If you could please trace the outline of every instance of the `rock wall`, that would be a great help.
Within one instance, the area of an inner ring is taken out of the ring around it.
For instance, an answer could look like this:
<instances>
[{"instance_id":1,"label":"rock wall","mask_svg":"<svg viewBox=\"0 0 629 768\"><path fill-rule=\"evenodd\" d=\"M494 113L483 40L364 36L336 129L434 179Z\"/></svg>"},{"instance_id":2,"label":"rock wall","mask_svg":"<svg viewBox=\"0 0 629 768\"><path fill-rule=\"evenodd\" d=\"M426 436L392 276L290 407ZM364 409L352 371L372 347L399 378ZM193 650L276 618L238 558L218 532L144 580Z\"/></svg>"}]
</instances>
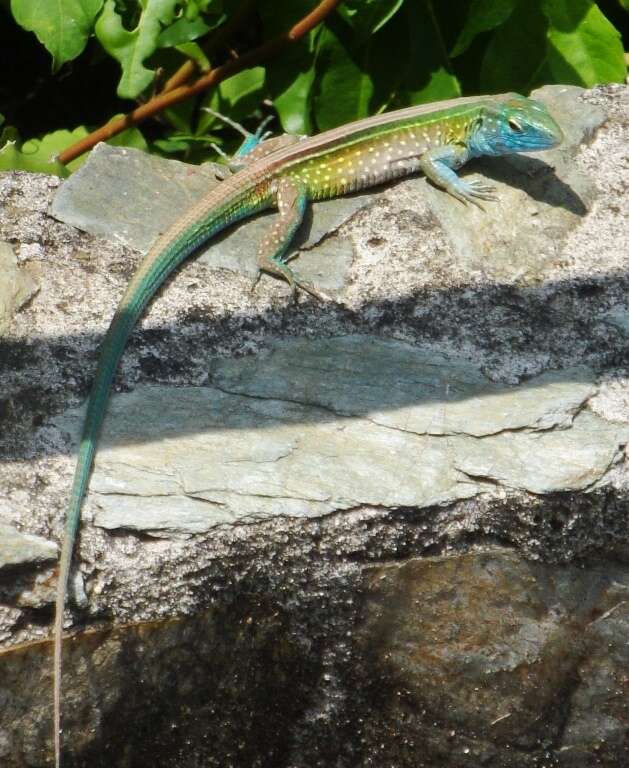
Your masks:
<instances>
[{"instance_id":1,"label":"rock wall","mask_svg":"<svg viewBox=\"0 0 629 768\"><path fill-rule=\"evenodd\" d=\"M346 199L316 205L299 242L296 267L337 301L323 306L304 296L292 306L285 284L265 276L253 292L255 244L269 223L268 215L241 226L185 265L159 294L129 343L112 398L84 511L68 613L63 705L66 766L116 766L308 768L328 766L462 767L623 766L628 762L629 590L628 460L629 401L628 89L617 85L590 91L552 86L539 92L566 131L565 145L545 154L480 161L463 172L491 178L500 197L483 212L457 203L419 177ZM81 417L101 338L124 286L151 240L216 180L215 168L196 168L102 145L69 181L20 173L0 175L0 594L0 761L11 768L51 764L51 632L57 555Z\"/></svg>"}]
</instances>

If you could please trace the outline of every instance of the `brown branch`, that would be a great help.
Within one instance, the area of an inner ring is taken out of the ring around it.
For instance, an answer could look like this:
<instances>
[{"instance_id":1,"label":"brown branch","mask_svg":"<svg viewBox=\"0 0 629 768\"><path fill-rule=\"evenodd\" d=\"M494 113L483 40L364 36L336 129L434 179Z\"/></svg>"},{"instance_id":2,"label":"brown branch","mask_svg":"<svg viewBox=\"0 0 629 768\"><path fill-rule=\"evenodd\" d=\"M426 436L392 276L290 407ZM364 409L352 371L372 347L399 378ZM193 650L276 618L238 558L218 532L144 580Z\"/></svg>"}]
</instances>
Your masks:
<instances>
[{"instance_id":1,"label":"brown branch","mask_svg":"<svg viewBox=\"0 0 629 768\"><path fill-rule=\"evenodd\" d=\"M232 16L217 32L210 41L205 52L209 58L224 45L232 34L248 16L257 0L243 0ZM186 84L198 71L198 65L192 60L187 60L169 79L165 84L162 90L163 93L173 90L178 87Z\"/></svg>"},{"instance_id":2,"label":"brown branch","mask_svg":"<svg viewBox=\"0 0 629 768\"><path fill-rule=\"evenodd\" d=\"M339 4L342 0L322 0L316 8L304 17L290 29L238 58L217 67L199 78L192 84L178 87L158 95L125 116L111 121L60 153L57 159L65 165L93 147L100 141L104 141L172 106L202 92L239 72L256 65L275 55L289 44L298 40L323 21Z\"/></svg>"}]
</instances>

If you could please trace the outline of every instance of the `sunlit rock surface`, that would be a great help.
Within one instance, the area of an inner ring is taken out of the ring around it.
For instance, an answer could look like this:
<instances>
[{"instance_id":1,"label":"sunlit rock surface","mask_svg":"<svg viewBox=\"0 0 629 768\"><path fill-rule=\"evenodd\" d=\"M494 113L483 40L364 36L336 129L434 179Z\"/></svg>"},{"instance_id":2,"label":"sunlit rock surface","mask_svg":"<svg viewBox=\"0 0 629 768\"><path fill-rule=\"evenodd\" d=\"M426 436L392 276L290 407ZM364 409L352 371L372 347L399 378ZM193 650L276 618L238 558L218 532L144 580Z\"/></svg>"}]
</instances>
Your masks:
<instances>
[{"instance_id":1,"label":"sunlit rock surface","mask_svg":"<svg viewBox=\"0 0 629 768\"><path fill-rule=\"evenodd\" d=\"M84 510L66 623L76 634L64 644L64 766L315 768L321 766L419 768L579 768L628 764L629 486L629 291L626 174L628 89L619 86L589 91L555 86L540 93L567 132L567 142L551 153L478 162L463 171L492 178L500 198L484 212L458 204L420 178L315 207L294 266L338 300L325 306L303 297L293 306L285 284L265 276L252 292L256 244L270 219L245 224L181 268L155 300L127 346L109 409ZM4 322L0 358L0 762L10 768L51 765L51 631L56 559L82 413L102 334L141 254L170 221L215 183L215 168L192 169L127 150L101 147L69 182L21 173L0 175L0 240L7 242L1 274L27 282L0 293Z\"/></svg>"}]
</instances>

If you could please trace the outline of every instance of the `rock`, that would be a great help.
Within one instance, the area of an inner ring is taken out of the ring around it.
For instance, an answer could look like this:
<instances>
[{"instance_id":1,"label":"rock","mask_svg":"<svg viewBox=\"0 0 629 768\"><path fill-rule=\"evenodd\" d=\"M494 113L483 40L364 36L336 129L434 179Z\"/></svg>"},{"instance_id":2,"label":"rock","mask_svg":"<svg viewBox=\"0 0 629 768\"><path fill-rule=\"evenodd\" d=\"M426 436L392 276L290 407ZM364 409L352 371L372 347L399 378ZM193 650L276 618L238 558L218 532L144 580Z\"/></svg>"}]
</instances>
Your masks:
<instances>
[{"instance_id":1,"label":"rock","mask_svg":"<svg viewBox=\"0 0 629 768\"><path fill-rule=\"evenodd\" d=\"M297 340L275 345L264 356L239 360L218 359L212 363L212 381L223 390L253 397L281 399L325 408L340 416L363 416L375 423L418 434L444 435L467 434L479 437L521 428L544 429L569 425L575 412L595 392L593 371L583 367L551 372L528 380L517 388L491 382L474 363L464 357L448 358L431 350L424 351L403 343L362 335L319 340Z\"/></svg>"},{"instance_id":2,"label":"rock","mask_svg":"<svg viewBox=\"0 0 629 768\"><path fill-rule=\"evenodd\" d=\"M628 750L626 720L626 671L629 664L629 655L626 642L619 642L621 635L625 637L629 626L628 590L626 582L620 580L609 585L605 603L598 609L596 618L587 628L587 655L582 656L575 671L578 677L579 683L572 698L570 711L567 715L563 739L564 753L563 764L567 766L580 766L590 759L593 752L599 755L626 754Z\"/></svg>"},{"instance_id":3,"label":"rock","mask_svg":"<svg viewBox=\"0 0 629 768\"><path fill-rule=\"evenodd\" d=\"M493 480L503 485L527 490L533 493L550 493L554 491L582 489L592 486L614 463L622 458L622 448L629 438L629 430L599 419L592 414L585 412L576 417L570 429L544 432L540 434L502 434L483 441L466 441L468 450L463 452L461 459L455 458L456 467L471 477Z\"/></svg>"},{"instance_id":4,"label":"rock","mask_svg":"<svg viewBox=\"0 0 629 768\"><path fill-rule=\"evenodd\" d=\"M315 206L299 246L298 268L339 301L322 305L303 295L289 305L287 285L268 276L251 292L257 243L268 217L244 224L183 266L151 304L127 346L110 404L83 513L65 621L64 738L67 766L342 766L568 768L626 765L627 594L629 589L629 385L626 156L628 88L613 85L591 91L555 86L539 93L565 128L568 141L551 153L479 161L462 172L494 180L501 198L484 212L459 205L419 177L351 198ZM172 218L214 182L212 167L196 169L132 152L99 147L80 172L65 182L25 173L0 174L0 238L12 243L20 269L37 276L39 292L17 312L0 348L0 515L6 530L36 539L46 556L0 567L0 763L13 768L51 763L51 628L55 578L51 539L60 540L82 414L102 333L144 250Z\"/></svg>"},{"instance_id":5,"label":"rock","mask_svg":"<svg viewBox=\"0 0 629 768\"><path fill-rule=\"evenodd\" d=\"M220 183L216 174L225 168L211 164L192 166L147 155L139 150L98 144L87 161L63 186L53 202L51 212L57 219L95 235L116 239L145 253L156 238L188 208ZM240 225L228 236L223 236L201 250L199 261L213 267L223 267L247 275L253 280L257 278L257 268L254 256L264 235L275 219L276 213L255 218ZM315 256L303 261L302 275L329 291L339 291L346 280L353 253L350 243L342 238L335 238L333 243L322 243ZM360 208L373 204L373 199L368 193L320 203L308 218L308 235L297 240L295 245L301 249L309 249L334 232ZM148 207L152 215L145 215Z\"/></svg>"},{"instance_id":6,"label":"rock","mask_svg":"<svg viewBox=\"0 0 629 768\"><path fill-rule=\"evenodd\" d=\"M349 336L316 341L288 341L269 349L263 357L207 361L218 388L179 388L173 400L165 387L139 387L130 395L114 396L92 479L96 524L108 529L125 528L153 533L200 533L218 524L280 516L311 517L366 505L385 507L422 507L465 499L499 485L540 493L584 488L596 483L621 456L620 448L629 438L629 427L614 424L585 411L572 418L595 391L593 372L580 368L544 374L519 387L492 384L469 361L430 356L406 344L365 336ZM60 428L77 435L83 412L75 412L56 422Z\"/></svg>"},{"instance_id":7,"label":"rock","mask_svg":"<svg viewBox=\"0 0 629 768\"><path fill-rule=\"evenodd\" d=\"M27 271L18 267L16 256L8 243L0 242L0 334L6 333L11 323L14 313L27 301L33 296L37 289L34 279Z\"/></svg>"},{"instance_id":8,"label":"rock","mask_svg":"<svg viewBox=\"0 0 629 768\"><path fill-rule=\"evenodd\" d=\"M535 765L532 754L541 741L552 744L567 727L569 735L557 757L559 765L583 765L593 748L601 757L629 747L619 689L627 661L625 636L629 582L627 569L613 570L617 586L610 587L609 574L595 568L553 568L529 562L503 549L454 557L435 557L369 569L365 619L358 632L358 644L364 644L368 661L376 667L372 682L378 705L368 723L363 741L368 755L377 755L380 743L404 722L404 742L388 753L394 765L406 765L414 751L408 744L423 745L422 758L431 766L445 748L453 766L488 764L522 766ZM570 699L577 709L567 713L562 707L566 691L574 687L577 694ZM591 719L584 714L586 705L599 703ZM583 731L583 720L587 720L591 733ZM546 714L540 723L540 710Z\"/></svg>"},{"instance_id":9,"label":"rock","mask_svg":"<svg viewBox=\"0 0 629 768\"><path fill-rule=\"evenodd\" d=\"M59 552L57 544L40 536L22 533L13 526L0 520L0 643L20 639L19 626L26 612L46 609L54 600L54 590L51 581L51 566L56 563Z\"/></svg>"},{"instance_id":10,"label":"rock","mask_svg":"<svg viewBox=\"0 0 629 768\"><path fill-rule=\"evenodd\" d=\"M58 550L56 544L41 537L21 533L13 527L4 523L0 522L0 570L12 567L36 565L47 562L54 561L58 555Z\"/></svg>"}]
</instances>

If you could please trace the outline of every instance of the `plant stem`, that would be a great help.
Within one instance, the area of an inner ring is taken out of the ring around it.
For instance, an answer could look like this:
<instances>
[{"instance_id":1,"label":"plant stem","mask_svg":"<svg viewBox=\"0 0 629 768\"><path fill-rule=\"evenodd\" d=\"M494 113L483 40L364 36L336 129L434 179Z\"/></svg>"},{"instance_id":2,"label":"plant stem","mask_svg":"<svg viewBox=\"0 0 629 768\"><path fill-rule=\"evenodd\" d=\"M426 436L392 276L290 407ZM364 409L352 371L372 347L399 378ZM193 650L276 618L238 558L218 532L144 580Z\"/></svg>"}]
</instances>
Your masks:
<instances>
[{"instance_id":1,"label":"plant stem","mask_svg":"<svg viewBox=\"0 0 629 768\"><path fill-rule=\"evenodd\" d=\"M57 159L63 164L67 164L93 147L100 141L104 141L176 104L201 93L237 73L254 66L275 55L288 45L298 40L323 21L339 4L342 0L323 0L310 13L305 16L290 29L256 48L211 70L189 85L182 85L161 93L123 117L111 121L61 152Z\"/></svg>"},{"instance_id":2,"label":"plant stem","mask_svg":"<svg viewBox=\"0 0 629 768\"><path fill-rule=\"evenodd\" d=\"M211 39L205 51L209 58L227 42L230 36L240 25L244 21L251 11L257 0L243 0L232 16L218 31ZM160 93L164 93L175 89L180 86L184 85L197 73L198 69L197 64L191 60L187 60L168 80Z\"/></svg>"}]
</instances>

